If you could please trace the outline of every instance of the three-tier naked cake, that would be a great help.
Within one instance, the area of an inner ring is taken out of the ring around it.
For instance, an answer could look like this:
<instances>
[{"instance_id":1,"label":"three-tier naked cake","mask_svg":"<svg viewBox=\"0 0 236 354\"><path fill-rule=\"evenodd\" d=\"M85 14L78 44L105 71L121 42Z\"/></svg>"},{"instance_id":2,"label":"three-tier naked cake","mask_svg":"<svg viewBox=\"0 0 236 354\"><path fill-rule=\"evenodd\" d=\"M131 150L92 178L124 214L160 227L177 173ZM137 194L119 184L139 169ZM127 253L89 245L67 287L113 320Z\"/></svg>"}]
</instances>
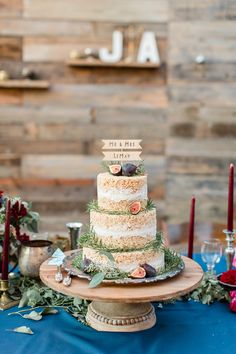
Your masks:
<instances>
[{"instance_id":1,"label":"three-tier naked cake","mask_svg":"<svg viewBox=\"0 0 236 354\"><path fill-rule=\"evenodd\" d=\"M164 269L164 261L165 255L161 235L156 228L156 210L154 204L148 199L147 184L147 175L143 170L131 163L123 165L112 165L108 166L108 172L98 174L97 179L97 201L93 201L89 205L90 219L90 225L89 229L85 234L81 235L80 242L80 246L82 249L82 260L85 269L89 270L96 268L105 271L112 269L117 271L118 276L121 274L135 278L141 278L147 276L154 276L159 272Z\"/></svg>"}]
</instances>

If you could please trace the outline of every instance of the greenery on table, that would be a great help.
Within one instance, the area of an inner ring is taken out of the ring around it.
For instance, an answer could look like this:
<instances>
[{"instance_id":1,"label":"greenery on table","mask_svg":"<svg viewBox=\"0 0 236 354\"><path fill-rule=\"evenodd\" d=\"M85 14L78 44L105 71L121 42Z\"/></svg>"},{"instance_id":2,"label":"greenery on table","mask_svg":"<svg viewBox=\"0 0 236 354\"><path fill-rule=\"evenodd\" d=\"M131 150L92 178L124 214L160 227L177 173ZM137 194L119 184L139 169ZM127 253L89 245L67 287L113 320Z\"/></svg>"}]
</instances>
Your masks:
<instances>
[{"instance_id":1,"label":"greenery on table","mask_svg":"<svg viewBox=\"0 0 236 354\"><path fill-rule=\"evenodd\" d=\"M185 298L200 302L203 304L208 304L208 305L217 301L226 301L230 302L230 299L229 292L224 289L219 283L214 274L208 273L204 273L204 276L202 281L199 287L191 293L186 296Z\"/></svg>"},{"instance_id":2,"label":"greenery on table","mask_svg":"<svg viewBox=\"0 0 236 354\"><path fill-rule=\"evenodd\" d=\"M20 278L9 283L11 284L9 291L11 295L14 299L20 298L19 308L29 306L33 308L45 307L47 308L52 307L56 307L62 308L86 325L85 317L87 312L87 307L89 302L78 297L72 297L64 295L49 288L39 281L28 278Z\"/></svg>"}]
</instances>

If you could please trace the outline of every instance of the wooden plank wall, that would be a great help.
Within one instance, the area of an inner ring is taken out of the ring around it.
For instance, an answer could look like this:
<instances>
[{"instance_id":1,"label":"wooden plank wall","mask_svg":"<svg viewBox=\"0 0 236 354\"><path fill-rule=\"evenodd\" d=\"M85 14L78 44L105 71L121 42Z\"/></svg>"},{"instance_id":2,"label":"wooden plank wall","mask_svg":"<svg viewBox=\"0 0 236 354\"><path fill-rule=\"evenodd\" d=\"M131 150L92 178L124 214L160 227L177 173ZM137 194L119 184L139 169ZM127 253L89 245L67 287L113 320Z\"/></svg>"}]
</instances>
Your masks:
<instances>
[{"instance_id":1,"label":"wooden plank wall","mask_svg":"<svg viewBox=\"0 0 236 354\"><path fill-rule=\"evenodd\" d=\"M153 0L106 1L80 0L0 0L0 68L9 70L14 77L19 77L23 67L32 68L39 72L43 79L50 80L52 88L48 91L26 90L0 90L0 186L12 194L18 194L33 201L35 207L43 216L43 229L62 231L66 221L79 218L86 222L88 218L84 213L86 202L94 197L96 192L95 178L100 169L101 151L101 138L141 138L148 171L151 197L158 202L159 216L168 215L170 222L181 222L188 218L188 205L191 194L195 193L199 199L198 218L204 220L224 221L226 211L226 187L227 165L235 156L236 140L235 65L236 7L233 1L213 0L197 3L193 1ZM114 29L131 24L156 32L162 64L158 70L103 68L70 68L65 63L71 50L89 47L111 46L111 34ZM197 65L194 60L199 53L206 57L205 65Z\"/></svg>"}]
</instances>

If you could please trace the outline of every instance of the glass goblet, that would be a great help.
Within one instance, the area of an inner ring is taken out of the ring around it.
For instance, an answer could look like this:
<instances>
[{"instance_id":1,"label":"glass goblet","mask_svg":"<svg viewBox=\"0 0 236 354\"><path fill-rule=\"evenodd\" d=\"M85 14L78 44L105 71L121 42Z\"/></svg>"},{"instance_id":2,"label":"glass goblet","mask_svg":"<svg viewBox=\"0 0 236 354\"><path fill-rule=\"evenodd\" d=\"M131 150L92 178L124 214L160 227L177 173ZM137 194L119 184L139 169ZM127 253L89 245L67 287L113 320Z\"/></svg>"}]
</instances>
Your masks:
<instances>
[{"instance_id":1,"label":"glass goblet","mask_svg":"<svg viewBox=\"0 0 236 354\"><path fill-rule=\"evenodd\" d=\"M222 255L222 245L219 239L210 239L204 241L201 248L201 256L202 260L206 263L207 267L207 272L210 273L215 274L215 267L216 263L219 263Z\"/></svg>"}]
</instances>

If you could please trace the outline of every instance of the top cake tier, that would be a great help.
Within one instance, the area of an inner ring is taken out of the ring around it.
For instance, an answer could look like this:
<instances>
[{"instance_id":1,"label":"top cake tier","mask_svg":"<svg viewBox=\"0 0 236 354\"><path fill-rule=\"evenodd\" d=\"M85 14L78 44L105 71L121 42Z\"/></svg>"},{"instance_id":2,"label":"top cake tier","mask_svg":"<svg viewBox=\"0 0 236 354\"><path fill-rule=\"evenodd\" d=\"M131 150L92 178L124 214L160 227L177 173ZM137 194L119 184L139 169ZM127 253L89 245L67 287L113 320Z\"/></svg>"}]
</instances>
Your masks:
<instances>
[{"instance_id":1,"label":"top cake tier","mask_svg":"<svg viewBox=\"0 0 236 354\"><path fill-rule=\"evenodd\" d=\"M142 175L129 177L123 176L114 176L108 173L100 173L97 177L97 194L98 204L99 208L109 211L128 211L130 206L134 202L141 202L141 210L145 209L147 204L147 175Z\"/></svg>"}]
</instances>

